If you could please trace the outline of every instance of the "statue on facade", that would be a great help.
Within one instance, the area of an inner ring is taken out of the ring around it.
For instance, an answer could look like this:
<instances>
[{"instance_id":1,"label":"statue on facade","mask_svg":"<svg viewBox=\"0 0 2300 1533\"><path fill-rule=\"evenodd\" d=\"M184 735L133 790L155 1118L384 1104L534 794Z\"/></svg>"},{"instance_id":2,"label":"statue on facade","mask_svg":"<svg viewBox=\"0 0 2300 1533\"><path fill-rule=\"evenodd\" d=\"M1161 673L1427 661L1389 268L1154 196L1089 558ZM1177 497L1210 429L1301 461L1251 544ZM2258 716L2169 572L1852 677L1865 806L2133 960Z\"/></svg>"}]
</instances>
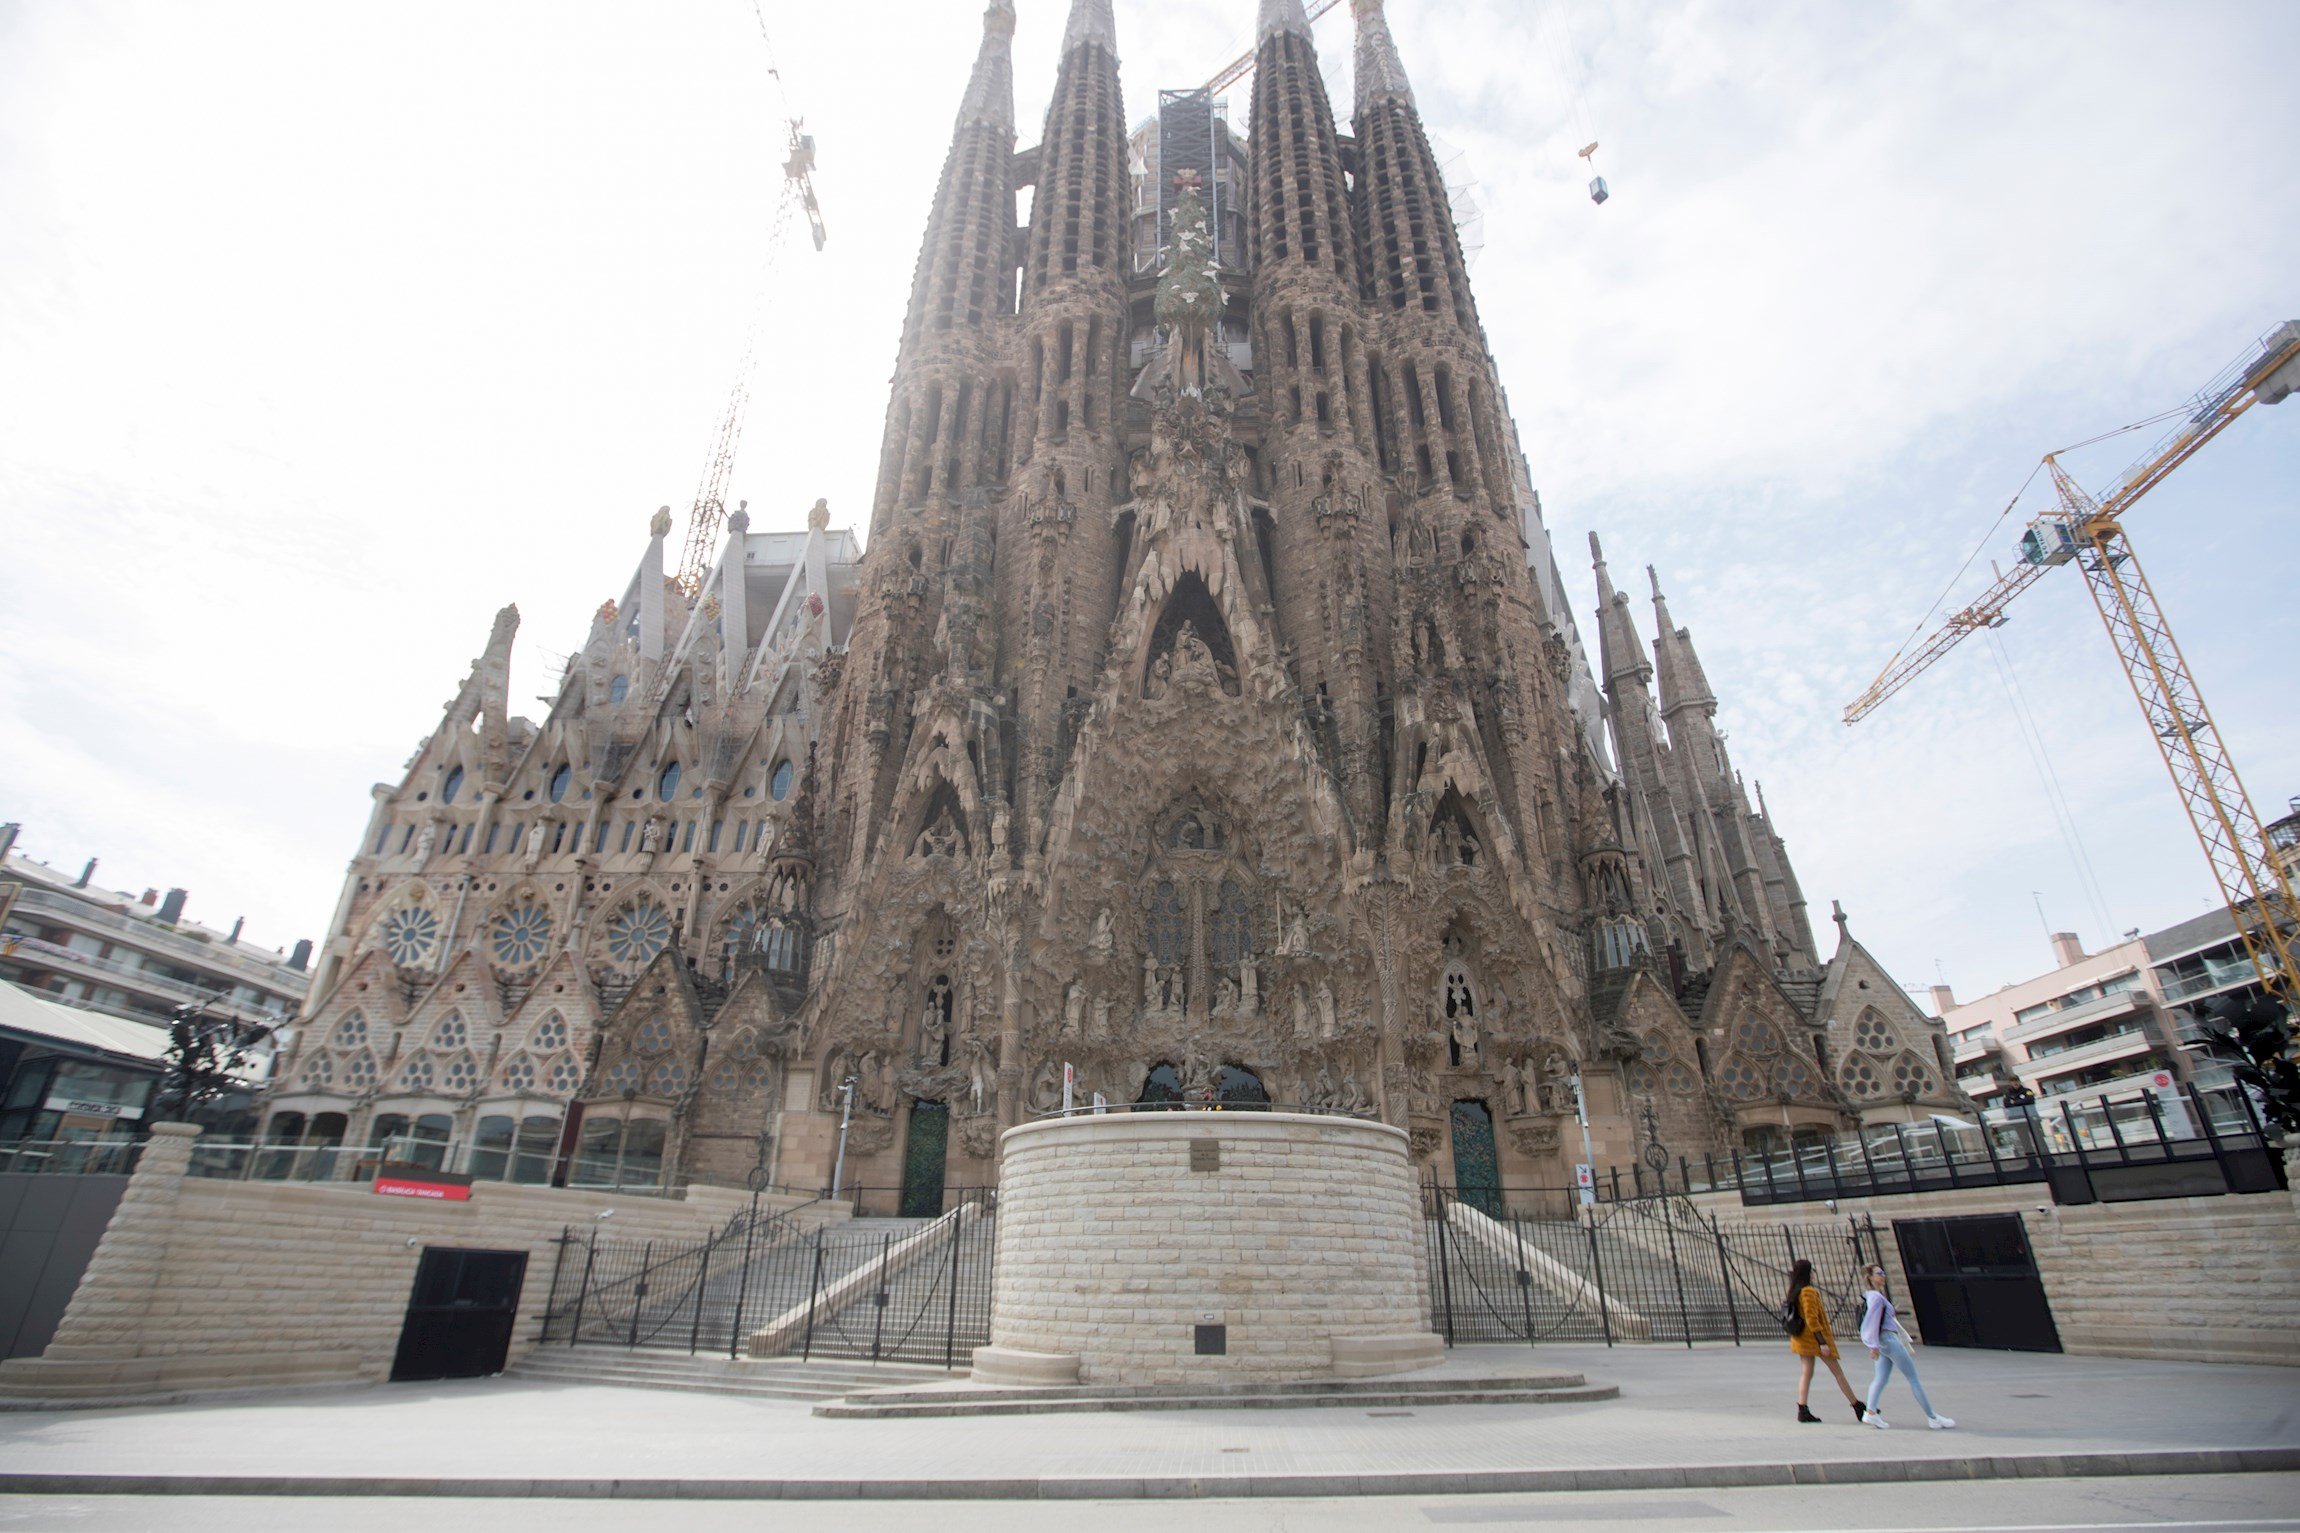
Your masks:
<instances>
[{"instance_id":1,"label":"statue on facade","mask_svg":"<svg viewBox=\"0 0 2300 1533\"><path fill-rule=\"evenodd\" d=\"M1087 944L1087 950L1090 957L1096 961L1106 960L1111 956L1114 946L1114 920L1109 908L1105 906L1096 911Z\"/></svg>"}]
</instances>

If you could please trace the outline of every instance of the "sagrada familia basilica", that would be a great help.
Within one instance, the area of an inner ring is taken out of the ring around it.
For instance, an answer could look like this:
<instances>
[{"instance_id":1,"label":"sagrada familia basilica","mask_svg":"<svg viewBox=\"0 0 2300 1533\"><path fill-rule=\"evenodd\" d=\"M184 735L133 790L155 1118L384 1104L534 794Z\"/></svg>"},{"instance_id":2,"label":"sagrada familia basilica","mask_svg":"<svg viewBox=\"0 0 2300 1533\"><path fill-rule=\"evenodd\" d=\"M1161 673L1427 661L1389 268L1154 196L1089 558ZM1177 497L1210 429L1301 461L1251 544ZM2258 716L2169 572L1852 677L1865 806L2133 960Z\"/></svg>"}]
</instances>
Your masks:
<instances>
[{"instance_id":1,"label":"sagrada familia basilica","mask_svg":"<svg viewBox=\"0 0 2300 1533\"><path fill-rule=\"evenodd\" d=\"M1600 554L1594 667L1567 602L1471 286L1448 195L1379 0L1357 0L1353 115L1337 123L1299 0L1262 0L1249 125L1235 133L1207 92L1169 92L1129 131L1111 0L1074 0L1038 142L1017 145L1009 0L992 0L936 192L901 329L865 552L817 503L805 533L757 533L733 515L716 571L690 591L666 571L664 512L622 596L602 606L540 723L509 714L510 608L401 780L378 788L266 1126L277 1141L439 1144L479 1175L592 1182L879 1187L930 1213L950 1188L995 1183L1000 1130L1076 1100L1309 1104L1403 1127L1425 1176L1463 1186L1566 1187L1577 1163L1659 1166L1962 1106L1943 1037L1839 923L1824 960L1782 838L1729 759L1702 664L1653 583L1651 648Z\"/></svg>"}]
</instances>

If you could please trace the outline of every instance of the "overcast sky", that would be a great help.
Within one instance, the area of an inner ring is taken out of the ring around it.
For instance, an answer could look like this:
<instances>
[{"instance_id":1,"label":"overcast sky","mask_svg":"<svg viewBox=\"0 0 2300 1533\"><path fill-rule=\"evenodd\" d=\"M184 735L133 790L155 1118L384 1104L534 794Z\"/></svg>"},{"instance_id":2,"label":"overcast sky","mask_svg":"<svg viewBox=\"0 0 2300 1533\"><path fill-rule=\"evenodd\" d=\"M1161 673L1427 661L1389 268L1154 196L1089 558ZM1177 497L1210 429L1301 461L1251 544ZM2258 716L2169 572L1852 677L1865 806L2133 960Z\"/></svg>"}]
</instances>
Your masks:
<instances>
[{"instance_id":1,"label":"overcast sky","mask_svg":"<svg viewBox=\"0 0 2300 1533\"><path fill-rule=\"evenodd\" d=\"M798 526L818 495L841 523L865 521L897 332L925 212L980 27L975 0L759 1L791 103L817 136L829 249L792 248L762 282L786 112L750 1L346 5L0 0L0 817L25 822L22 850L120 887L187 885L193 914L272 946L322 933L378 780L396 778L509 601L523 612L516 690L541 694L601 600L622 590L656 505L688 506L757 303L768 337L735 484L760 530ZM2173 405L2300 305L2300 5L2259 3L1636 4L1612 0L1390 0L1393 25L1431 130L1462 151L1486 215L1475 289L1590 638L1589 529L1651 632L1640 565L1652 561L1702 653L1739 768L1762 783L1823 930L1831 897L1903 982L1979 994L2045 967L2044 916L2094 945L2208 909L2212 885L2076 572L2061 570L2024 596L2000 637L2103 893L2093 900L2021 738L1997 656L1974 642L1857 730L1837 722L2045 452ZM2300 787L2293 655L2300 650L2300 404L2248 416L2151 496L2129 525L2259 807L2273 816ZM1246 45L1255 0L1116 0L1130 117L1211 74ZM1062 7L1022 0L1016 75L1027 144L1050 88ZM1348 111L1347 8L1317 24L1330 89ZM2143 435L2070 459L2097 486L2140 451ZM1574 150L1594 136L1614 198L1592 206Z\"/></svg>"}]
</instances>

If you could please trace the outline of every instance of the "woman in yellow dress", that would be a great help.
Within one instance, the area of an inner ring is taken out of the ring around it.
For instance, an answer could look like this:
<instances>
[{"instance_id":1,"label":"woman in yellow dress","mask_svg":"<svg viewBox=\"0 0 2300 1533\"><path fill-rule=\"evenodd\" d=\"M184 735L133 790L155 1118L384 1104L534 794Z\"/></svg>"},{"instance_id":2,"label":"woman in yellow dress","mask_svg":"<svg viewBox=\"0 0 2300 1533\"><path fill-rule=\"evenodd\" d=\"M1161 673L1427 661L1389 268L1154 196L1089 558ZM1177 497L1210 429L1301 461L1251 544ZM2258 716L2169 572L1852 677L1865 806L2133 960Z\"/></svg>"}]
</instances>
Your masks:
<instances>
[{"instance_id":1,"label":"woman in yellow dress","mask_svg":"<svg viewBox=\"0 0 2300 1533\"><path fill-rule=\"evenodd\" d=\"M1810 1260L1798 1259L1793 1268L1784 1314L1800 1317L1803 1325L1791 1334L1789 1346L1801 1364L1797 1401L1797 1420L1801 1423L1817 1423L1822 1419L1811 1412L1807 1402L1817 1360L1825 1363L1853 1411L1857 1424L1865 1415L1865 1405L1852 1389L1842 1369L1822 1296L1812 1284L1813 1269Z\"/></svg>"}]
</instances>

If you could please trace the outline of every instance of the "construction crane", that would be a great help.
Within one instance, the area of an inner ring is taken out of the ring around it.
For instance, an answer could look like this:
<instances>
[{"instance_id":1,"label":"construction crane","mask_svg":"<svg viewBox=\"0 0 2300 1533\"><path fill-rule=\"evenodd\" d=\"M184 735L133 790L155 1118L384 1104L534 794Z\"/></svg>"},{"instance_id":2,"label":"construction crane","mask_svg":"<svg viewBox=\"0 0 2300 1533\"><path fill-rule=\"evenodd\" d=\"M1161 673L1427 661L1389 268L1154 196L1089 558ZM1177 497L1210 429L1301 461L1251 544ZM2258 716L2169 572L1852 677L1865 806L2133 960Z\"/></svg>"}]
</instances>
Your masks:
<instances>
[{"instance_id":1,"label":"construction crane","mask_svg":"<svg viewBox=\"0 0 2300 1533\"><path fill-rule=\"evenodd\" d=\"M1258 50L1249 50L1216 74L1204 87L1210 93L1218 93L1241 80L1255 68ZM1305 8L1306 18L1313 23L1341 3L1341 0L1312 0Z\"/></svg>"},{"instance_id":2,"label":"construction crane","mask_svg":"<svg viewBox=\"0 0 2300 1533\"><path fill-rule=\"evenodd\" d=\"M2055 506L2029 521L2020 541L2021 559L1977 600L1952 616L1911 653L1905 648L1843 713L1847 725L1860 721L1974 632L2004 625L2007 604L2049 570L2073 562L2079 566L2248 953L2266 989L2300 1012L2300 899L2266 844L2263 827L2126 534L2122 519L2140 499L2255 404L2275 404L2300 388L2300 320L2280 325L2188 401L2142 425L2174 419L2178 424L2101 496L2090 495L2061 465L2062 449L2042 459L2055 493Z\"/></svg>"},{"instance_id":3,"label":"construction crane","mask_svg":"<svg viewBox=\"0 0 2300 1533\"><path fill-rule=\"evenodd\" d=\"M761 290L731 393L697 490L689 520L687 538L675 582L681 595L694 600L709 575L725 518L725 501L740 438L768 293L764 279L772 269L795 213L805 217L816 252L825 247L827 232L813 180L816 144L800 118L788 119L788 155L782 167L784 177L762 271Z\"/></svg>"}]
</instances>

